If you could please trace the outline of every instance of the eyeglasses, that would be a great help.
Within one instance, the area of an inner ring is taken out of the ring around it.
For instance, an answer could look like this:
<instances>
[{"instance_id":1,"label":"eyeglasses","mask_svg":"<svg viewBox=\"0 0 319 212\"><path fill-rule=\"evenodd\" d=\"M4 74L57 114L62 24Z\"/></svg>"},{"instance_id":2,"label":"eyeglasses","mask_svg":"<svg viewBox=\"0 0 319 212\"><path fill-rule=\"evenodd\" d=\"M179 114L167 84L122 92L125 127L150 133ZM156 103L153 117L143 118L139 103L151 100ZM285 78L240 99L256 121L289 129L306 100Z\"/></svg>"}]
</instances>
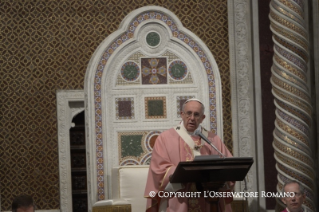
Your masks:
<instances>
[{"instance_id":1,"label":"eyeglasses","mask_svg":"<svg viewBox=\"0 0 319 212\"><path fill-rule=\"evenodd\" d=\"M194 112L194 113L190 111L184 112L183 110L183 112L186 116L186 118L190 118L190 117L194 116L195 119L199 119L201 116L201 114L197 112Z\"/></svg>"}]
</instances>

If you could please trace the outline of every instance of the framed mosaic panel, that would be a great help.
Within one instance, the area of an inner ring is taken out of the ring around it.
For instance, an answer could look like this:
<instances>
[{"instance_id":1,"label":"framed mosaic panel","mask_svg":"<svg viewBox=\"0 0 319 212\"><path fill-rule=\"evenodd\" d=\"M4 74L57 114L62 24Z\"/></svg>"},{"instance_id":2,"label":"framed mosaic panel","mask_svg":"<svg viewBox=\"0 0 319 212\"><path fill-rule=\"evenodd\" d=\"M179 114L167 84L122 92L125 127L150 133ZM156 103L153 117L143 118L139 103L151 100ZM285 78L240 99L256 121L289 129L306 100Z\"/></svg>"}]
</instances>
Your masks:
<instances>
[{"instance_id":1,"label":"framed mosaic panel","mask_svg":"<svg viewBox=\"0 0 319 212\"><path fill-rule=\"evenodd\" d=\"M179 81L183 80L186 76L188 72L187 66L186 65L183 61L179 60L174 60L169 66L168 71L171 78L177 81Z\"/></svg>"},{"instance_id":2,"label":"framed mosaic panel","mask_svg":"<svg viewBox=\"0 0 319 212\"><path fill-rule=\"evenodd\" d=\"M146 43L152 48L154 48L158 46L159 44L160 46L161 39L160 34L154 31L150 31L152 32L147 33L146 38Z\"/></svg>"},{"instance_id":3,"label":"framed mosaic panel","mask_svg":"<svg viewBox=\"0 0 319 212\"><path fill-rule=\"evenodd\" d=\"M130 120L135 119L134 101L134 98L132 97L117 97L119 98L115 98L115 100L116 120Z\"/></svg>"},{"instance_id":4,"label":"framed mosaic panel","mask_svg":"<svg viewBox=\"0 0 319 212\"><path fill-rule=\"evenodd\" d=\"M164 96L160 96L162 97L146 97L144 98L145 116L146 119L166 119L167 117L166 101L166 97Z\"/></svg>"},{"instance_id":5,"label":"framed mosaic panel","mask_svg":"<svg viewBox=\"0 0 319 212\"><path fill-rule=\"evenodd\" d=\"M140 75L140 70L139 65L134 62L129 62L131 61L124 63L121 69L121 75L124 80L127 81L131 82L132 81L136 81Z\"/></svg>"},{"instance_id":6,"label":"framed mosaic panel","mask_svg":"<svg viewBox=\"0 0 319 212\"><path fill-rule=\"evenodd\" d=\"M159 57L157 58L141 58L142 74L142 84L146 85L163 84L167 84L167 58L165 57Z\"/></svg>"},{"instance_id":7,"label":"framed mosaic panel","mask_svg":"<svg viewBox=\"0 0 319 212\"><path fill-rule=\"evenodd\" d=\"M123 165L122 164L124 160L126 163L133 164L139 164L139 162L143 156L144 155L148 152L144 144L145 138L148 132L144 131L141 131L137 132L118 132L118 146L119 164Z\"/></svg>"},{"instance_id":8,"label":"framed mosaic panel","mask_svg":"<svg viewBox=\"0 0 319 212\"><path fill-rule=\"evenodd\" d=\"M155 143L156 139L161 132L162 131L138 131L136 132L118 132L118 144L119 162L120 166L133 165L147 165L150 163L153 147Z\"/></svg>"}]
</instances>

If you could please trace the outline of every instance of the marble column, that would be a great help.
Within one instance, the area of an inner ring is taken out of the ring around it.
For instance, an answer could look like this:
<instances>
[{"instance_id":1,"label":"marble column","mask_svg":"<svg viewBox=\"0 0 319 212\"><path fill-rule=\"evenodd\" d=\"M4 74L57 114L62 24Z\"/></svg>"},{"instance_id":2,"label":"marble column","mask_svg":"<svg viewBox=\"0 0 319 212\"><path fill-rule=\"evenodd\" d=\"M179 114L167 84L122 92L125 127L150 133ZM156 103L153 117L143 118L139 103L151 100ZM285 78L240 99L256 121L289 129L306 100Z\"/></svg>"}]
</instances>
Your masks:
<instances>
[{"instance_id":1,"label":"marble column","mask_svg":"<svg viewBox=\"0 0 319 212\"><path fill-rule=\"evenodd\" d=\"M311 124L312 120L311 113L312 109L309 89L307 85L307 63L309 58L308 41L308 33L306 29L305 14L305 6L303 0L272 0L270 4L270 12L269 16L271 23L270 27L273 34L274 48L273 64L271 70L272 74L271 78L272 88L272 92L275 98L276 115L273 145L275 152L276 165L278 182L277 189L280 193L285 182L289 180L297 180L305 187L306 195L306 199L303 205L310 211L315 211L315 190L315 180L314 163L312 157L312 152L310 146ZM283 203L277 198L277 204L283 207Z\"/></svg>"}]
</instances>

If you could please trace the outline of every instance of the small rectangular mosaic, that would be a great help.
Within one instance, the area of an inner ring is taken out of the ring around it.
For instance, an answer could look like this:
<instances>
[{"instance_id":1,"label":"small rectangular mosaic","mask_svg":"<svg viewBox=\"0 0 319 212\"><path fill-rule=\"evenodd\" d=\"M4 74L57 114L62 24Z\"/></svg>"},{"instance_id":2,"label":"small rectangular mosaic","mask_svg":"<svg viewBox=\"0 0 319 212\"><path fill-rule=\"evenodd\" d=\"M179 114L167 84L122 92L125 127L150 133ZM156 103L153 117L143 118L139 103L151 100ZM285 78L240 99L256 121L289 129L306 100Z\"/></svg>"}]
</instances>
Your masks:
<instances>
[{"instance_id":1,"label":"small rectangular mosaic","mask_svg":"<svg viewBox=\"0 0 319 212\"><path fill-rule=\"evenodd\" d=\"M176 97L177 113L177 118L180 118L181 117L182 107L186 100L193 98L195 98L195 96L178 96Z\"/></svg>"},{"instance_id":2,"label":"small rectangular mosaic","mask_svg":"<svg viewBox=\"0 0 319 212\"><path fill-rule=\"evenodd\" d=\"M132 97L126 97L122 98L115 98L116 114L116 119L119 120L133 119L135 118L134 109L134 98Z\"/></svg>"},{"instance_id":3,"label":"small rectangular mosaic","mask_svg":"<svg viewBox=\"0 0 319 212\"><path fill-rule=\"evenodd\" d=\"M163 97L145 97L145 118L148 119L160 119L167 118L166 102L166 98L165 96Z\"/></svg>"}]
</instances>

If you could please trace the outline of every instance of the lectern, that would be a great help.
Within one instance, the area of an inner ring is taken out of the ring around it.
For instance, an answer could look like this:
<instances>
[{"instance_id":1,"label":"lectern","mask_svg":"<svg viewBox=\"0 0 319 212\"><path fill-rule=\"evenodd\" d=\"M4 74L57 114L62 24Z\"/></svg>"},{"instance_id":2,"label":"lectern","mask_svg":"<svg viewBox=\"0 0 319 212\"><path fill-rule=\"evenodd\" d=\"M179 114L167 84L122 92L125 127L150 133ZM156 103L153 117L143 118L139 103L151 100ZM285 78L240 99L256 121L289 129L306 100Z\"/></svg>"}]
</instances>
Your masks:
<instances>
[{"instance_id":1,"label":"lectern","mask_svg":"<svg viewBox=\"0 0 319 212\"><path fill-rule=\"evenodd\" d=\"M170 178L170 183L193 183L200 184L205 183L205 189L212 191L218 191L223 185L227 181L242 181L245 177L253 163L253 157L241 157L221 158L217 158L213 155L204 155L202 156L196 156L194 161L182 162L179 163L174 173ZM218 198L210 198L210 202L212 210L218 212Z\"/></svg>"}]
</instances>

